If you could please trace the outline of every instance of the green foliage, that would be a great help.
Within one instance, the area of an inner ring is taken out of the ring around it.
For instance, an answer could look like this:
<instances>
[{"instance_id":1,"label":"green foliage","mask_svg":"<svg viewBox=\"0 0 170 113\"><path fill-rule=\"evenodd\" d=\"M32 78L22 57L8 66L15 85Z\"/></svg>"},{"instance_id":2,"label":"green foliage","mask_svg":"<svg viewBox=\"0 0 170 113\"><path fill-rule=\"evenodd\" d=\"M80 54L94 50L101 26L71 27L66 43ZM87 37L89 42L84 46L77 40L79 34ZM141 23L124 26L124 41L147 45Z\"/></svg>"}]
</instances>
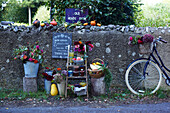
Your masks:
<instances>
[{"instance_id":1,"label":"green foliage","mask_svg":"<svg viewBox=\"0 0 170 113\"><path fill-rule=\"evenodd\" d=\"M48 8L44 6L40 6L37 11L34 17L33 16L33 21L37 19L41 22L44 21L49 22L50 18L50 11L46 9Z\"/></svg>"},{"instance_id":2,"label":"green foliage","mask_svg":"<svg viewBox=\"0 0 170 113\"><path fill-rule=\"evenodd\" d=\"M0 99L9 98L7 99L13 98L21 100L23 99L30 98L40 98L47 99L48 97L48 95L46 95L46 92L39 91L35 93L31 92L27 93L22 91L22 90L7 89L4 89L0 88Z\"/></svg>"},{"instance_id":3,"label":"green foliage","mask_svg":"<svg viewBox=\"0 0 170 113\"><path fill-rule=\"evenodd\" d=\"M65 8L74 8L87 9L89 10L88 21L92 20L96 20L96 21L105 25L112 24L122 24L120 25L134 24L134 16L133 14L138 10L137 6L138 7L141 5L136 3L136 0L121 0L123 1L117 0L75 0L77 1L69 0L53 0L51 4L55 4L54 9L53 7L52 12L53 18L57 19L60 23L63 23L65 16ZM51 1L47 3L50 6Z\"/></svg>"},{"instance_id":4,"label":"green foliage","mask_svg":"<svg viewBox=\"0 0 170 113\"><path fill-rule=\"evenodd\" d=\"M47 0L23 0L22 4L21 2L22 7L29 7L33 8L37 6L37 4L43 3L49 1Z\"/></svg>"},{"instance_id":5,"label":"green foliage","mask_svg":"<svg viewBox=\"0 0 170 113\"><path fill-rule=\"evenodd\" d=\"M4 8L5 10L4 9L2 17L4 21L11 21L18 22L22 22L26 23L27 21L27 9L26 8L22 8L19 3L15 0L10 0L6 7Z\"/></svg>"},{"instance_id":6,"label":"green foliage","mask_svg":"<svg viewBox=\"0 0 170 113\"><path fill-rule=\"evenodd\" d=\"M153 27L157 27L170 25L170 14L169 10L170 8L170 4L160 3L159 4L151 5L145 5L142 7L143 11L139 13L137 13L136 17L138 18L135 20L136 26L140 27L144 27L148 26Z\"/></svg>"}]
</instances>

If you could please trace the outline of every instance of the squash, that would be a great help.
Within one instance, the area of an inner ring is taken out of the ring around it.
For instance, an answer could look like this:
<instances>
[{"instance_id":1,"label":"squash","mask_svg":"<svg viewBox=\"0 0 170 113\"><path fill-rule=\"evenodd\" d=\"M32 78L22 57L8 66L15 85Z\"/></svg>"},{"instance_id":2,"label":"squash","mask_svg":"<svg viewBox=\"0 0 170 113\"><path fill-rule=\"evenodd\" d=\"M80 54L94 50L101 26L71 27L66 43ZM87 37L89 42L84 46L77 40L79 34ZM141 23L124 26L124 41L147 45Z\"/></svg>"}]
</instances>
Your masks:
<instances>
[{"instance_id":1,"label":"squash","mask_svg":"<svg viewBox=\"0 0 170 113\"><path fill-rule=\"evenodd\" d=\"M94 21L96 20L92 21L89 23L93 26L97 25L96 24L96 21Z\"/></svg>"},{"instance_id":2,"label":"squash","mask_svg":"<svg viewBox=\"0 0 170 113\"><path fill-rule=\"evenodd\" d=\"M98 23L97 22L97 26L101 27L100 26L102 25Z\"/></svg>"},{"instance_id":3,"label":"squash","mask_svg":"<svg viewBox=\"0 0 170 113\"><path fill-rule=\"evenodd\" d=\"M58 94L58 90L57 89L56 84L52 84L51 87L51 93L50 91L52 97L53 96L54 96Z\"/></svg>"},{"instance_id":4,"label":"squash","mask_svg":"<svg viewBox=\"0 0 170 113\"><path fill-rule=\"evenodd\" d=\"M81 82L78 84L82 86L82 87L86 86L86 83L85 82Z\"/></svg>"},{"instance_id":5,"label":"squash","mask_svg":"<svg viewBox=\"0 0 170 113\"><path fill-rule=\"evenodd\" d=\"M89 24L87 23L82 24L85 26Z\"/></svg>"},{"instance_id":6,"label":"squash","mask_svg":"<svg viewBox=\"0 0 170 113\"><path fill-rule=\"evenodd\" d=\"M53 19L54 20L50 22L51 25L56 26L57 24L57 22Z\"/></svg>"},{"instance_id":7,"label":"squash","mask_svg":"<svg viewBox=\"0 0 170 113\"><path fill-rule=\"evenodd\" d=\"M42 23L40 24L42 28L43 27L45 26L45 23Z\"/></svg>"}]
</instances>

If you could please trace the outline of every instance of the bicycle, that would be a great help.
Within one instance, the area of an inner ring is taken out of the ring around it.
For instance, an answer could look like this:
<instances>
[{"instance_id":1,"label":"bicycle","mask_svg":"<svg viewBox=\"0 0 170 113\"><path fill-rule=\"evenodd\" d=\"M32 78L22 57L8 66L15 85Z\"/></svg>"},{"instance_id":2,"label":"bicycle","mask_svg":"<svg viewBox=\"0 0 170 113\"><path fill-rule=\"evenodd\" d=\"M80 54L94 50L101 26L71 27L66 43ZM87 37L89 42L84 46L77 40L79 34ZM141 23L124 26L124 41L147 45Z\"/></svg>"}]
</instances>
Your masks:
<instances>
[{"instance_id":1,"label":"bicycle","mask_svg":"<svg viewBox=\"0 0 170 113\"><path fill-rule=\"evenodd\" d=\"M131 92L138 95L151 94L155 93L159 88L161 84L162 80L162 75L165 79L165 81L168 86L170 86L170 78L166 72L166 71L170 72L170 68L169 70L164 64L161 58L158 53L157 49L156 48L157 42L160 42L167 43L167 41L163 40L161 36L158 37L160 38L155 39L152 43L151 49L152 48L148 58L142 58L134 60L132 63L130 63L126 71L125 76L125 81L128 88ZM156 54L156 58L154 54L154 52Z\"/></svg>"}]
</instances>

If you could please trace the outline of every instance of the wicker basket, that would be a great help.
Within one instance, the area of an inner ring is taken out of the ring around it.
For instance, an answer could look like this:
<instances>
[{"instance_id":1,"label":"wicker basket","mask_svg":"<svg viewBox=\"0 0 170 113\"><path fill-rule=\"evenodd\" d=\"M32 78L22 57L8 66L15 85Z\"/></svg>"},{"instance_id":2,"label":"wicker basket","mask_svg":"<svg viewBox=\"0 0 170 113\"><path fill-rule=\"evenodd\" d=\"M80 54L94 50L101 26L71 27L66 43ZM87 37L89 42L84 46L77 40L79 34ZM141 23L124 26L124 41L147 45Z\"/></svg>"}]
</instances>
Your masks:
<instances>
[{"instance_id":1,"label":"wicker basket","mask_svg":"<svg viewBox=\"0 0 170 113\"><path fill-rule=\"evenodd\" d=\"M90 76L94 78L99 78L104 76L104 73L102 69L96 70L94 70L88 69L89 73ZM104 64L104 61L98 58L97 58L93 60L92 63L96 62L97 61Z\"/></svg>"},{"instance_id":2,"label":"wicker basket","mask_svg":"<svg viewBox=\"0 0 170 113\"><path fill-rule=\"evenodd\" d=\"M151 53L151 43L145 43L143 44L139 44L139 53L142 54L147 54Z\"/></svg>"}]
</instances>

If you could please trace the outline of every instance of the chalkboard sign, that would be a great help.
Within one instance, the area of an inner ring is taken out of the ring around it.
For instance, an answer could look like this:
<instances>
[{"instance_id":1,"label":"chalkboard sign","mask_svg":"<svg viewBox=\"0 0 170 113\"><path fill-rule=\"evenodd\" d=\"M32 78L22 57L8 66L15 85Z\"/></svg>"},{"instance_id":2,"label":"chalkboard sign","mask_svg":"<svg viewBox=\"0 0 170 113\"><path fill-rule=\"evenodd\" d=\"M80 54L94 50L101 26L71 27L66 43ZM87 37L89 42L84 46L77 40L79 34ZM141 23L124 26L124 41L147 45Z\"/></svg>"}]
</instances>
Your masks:
<instances>
[{"instance_id":1,"label":"chalkboard sign","mask_svg":"<svg viewBox=\"0 0 170 113\"><path fill-rule=\"evenodd\" d=\"M71 45L72 43L72 33L53 33L53 37L52 50L52 58L67 58L68 56L68 45Z\"/></svg>"}]
</instances>

